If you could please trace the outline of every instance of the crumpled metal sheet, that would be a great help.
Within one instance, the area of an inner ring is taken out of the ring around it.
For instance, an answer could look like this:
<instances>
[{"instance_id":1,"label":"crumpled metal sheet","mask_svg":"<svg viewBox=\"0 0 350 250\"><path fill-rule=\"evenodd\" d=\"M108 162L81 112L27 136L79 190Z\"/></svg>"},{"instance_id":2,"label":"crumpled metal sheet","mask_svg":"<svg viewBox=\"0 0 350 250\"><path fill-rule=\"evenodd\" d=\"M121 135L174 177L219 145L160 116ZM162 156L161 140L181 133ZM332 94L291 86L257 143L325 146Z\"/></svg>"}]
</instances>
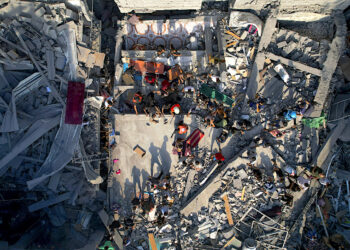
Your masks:
<instances>
[{"instance_id":1,"label":"crumpled metal sheet","mask_svg":"<svg viewBox=\"0 0 350 250\"><path fill-rule=\"evenodd\" d=\"M53 128L59 124L60 118L59 116L54 116L54 117L37 120L28 130L21 139L18 143L16 143L8 154L0 160L0 170L3 168L13 159L30 145L33 143L43 135Z\"/></svg>"},{"instance_id":2,"label":"crumpled metal sheet","mask_svg":"<svg viewBox=\"0 0 350 250\"><path fill-rule=\"evenodd\" d=\"M16 102L18 100L25 95L31 92L41 86L43 79L40 74L41 73L34 73L20 82L19 83L12 91L12 94L11 101L7 110L4 117L3 121L1 125L0 132L12 132L17 131L19 130L19 126L17 117Z\"/></svg>"},{"instance_id":3,"label":"crumpled metal sheet","mask_svg":"<svg viewBox=\"0 0 350 250\"><path fill-rule=\"evenodd\" d=\"M78 144L82 127L81 125L77 125L65 124L64 121L65 114L62 114L60 127L57 133L51 148L48 156L38 172L34 175L37 177L32 180L27 181L27 185L30 191L36 186L49 177L53 175L65 167L71 160L73 156L75 148Z\"/></svg>"}]
</instances>

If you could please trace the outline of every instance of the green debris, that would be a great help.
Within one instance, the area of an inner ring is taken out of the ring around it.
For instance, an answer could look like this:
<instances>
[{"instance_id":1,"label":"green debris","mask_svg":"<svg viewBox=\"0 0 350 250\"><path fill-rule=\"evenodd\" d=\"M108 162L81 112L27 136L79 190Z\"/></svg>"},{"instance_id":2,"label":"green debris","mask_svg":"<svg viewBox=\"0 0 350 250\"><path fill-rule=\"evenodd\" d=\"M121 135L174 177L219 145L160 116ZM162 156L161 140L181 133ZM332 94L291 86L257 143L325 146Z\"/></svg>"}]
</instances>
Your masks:
<instances>
[{"instance_id":1,"label":"green debris","mask_svg":"<svg viewBox=\"0 0 350 250\"><path fill-rule=\"evenodd\" d=\"M103 246L101 246L97 249L104 250L106 249L111 250L115 250L115 248L113 246L111 241L106 241Z\"/></svg>"},{"instance_id":2,"label":"green debris","mask_svg":"<svg viewBox=\"0 0 350 250\"><path fill-rule=\"evenodd\" d=\"M221 103L226 106L231 107L233 107L235 102L234 99L233 99L222 93L218 91L214 88L207 85L208 84L203 84L200 89L200 93L211 99L215 100L220 103Z\"/></svg>"},{"instance_id":3,"label":"green debris","mask_svg":"<svg viewBox=\"0 0 350 250\"><path fill-rule=\"evenodd\" d=\"M319 128L321 125L322 127L325 122L326 124L326 117L324 116L319 116L321 117L313 118L302 118L302 123L306 126L312 128Z\"/></svg>"}]
</instances>

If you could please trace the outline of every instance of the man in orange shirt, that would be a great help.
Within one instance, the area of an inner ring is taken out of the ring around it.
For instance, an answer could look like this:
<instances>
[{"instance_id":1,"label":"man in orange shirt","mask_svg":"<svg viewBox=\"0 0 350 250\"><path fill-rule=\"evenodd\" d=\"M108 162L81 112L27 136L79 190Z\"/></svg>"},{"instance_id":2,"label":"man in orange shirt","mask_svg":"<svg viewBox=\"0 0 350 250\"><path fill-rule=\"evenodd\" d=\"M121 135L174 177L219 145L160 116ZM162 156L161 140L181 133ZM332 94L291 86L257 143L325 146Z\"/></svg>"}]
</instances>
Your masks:
<instances>
[{"instance_id":1,"label":"man in orange shirt","mask_svg":"<svg viewBox=\"0 0 350 250\"><path fill-rule=\"evenodd\" d=\"M138 112L137 107L139 104L140 106L143 100L143 96L141 92L139 91L135 93L132 100L133 104L134 112L135 110L136 115L138 115Z\"/></svg>"}]
</instances>

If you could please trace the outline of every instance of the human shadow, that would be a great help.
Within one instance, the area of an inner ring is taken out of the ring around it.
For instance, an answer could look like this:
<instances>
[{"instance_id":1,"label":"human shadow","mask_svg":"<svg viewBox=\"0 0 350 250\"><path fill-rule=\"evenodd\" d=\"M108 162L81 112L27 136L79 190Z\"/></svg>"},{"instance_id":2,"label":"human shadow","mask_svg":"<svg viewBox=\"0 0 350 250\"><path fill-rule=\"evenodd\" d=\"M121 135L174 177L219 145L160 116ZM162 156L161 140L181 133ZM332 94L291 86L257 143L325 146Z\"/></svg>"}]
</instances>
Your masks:
<instances>
[{"instance_id":1,"label":"human shadow","mask_svg":"<svg viewBox=\"0 0 350 250\"><path fill-rule=\"evenodd\" d=\"M149 176L150 176L148 172L146 170L142 169L141 171L142 179L142 191L143 193L146 186L146 182ZM147 191L149 191L148 189Z\"/></svg>"},{"instance_id":2,"label":"human shadow","mask_svg":"<svg viewBox=\"0 0 350 250\"><path fill-rule=\"evenodd\" d=\"M140 170L135 166L133 166L132 173L133 179L133 183L134 193L136 196L137 192L137 185L140 192L142 190L141 186L140 175Z\"/></svg>"},{"instance_id":3,"label":"human shadow","mask_svg":"<svg viewBox=\"0 0 350 250\"><path fill-rule=\"evenodd\" d=\"M211 145L210 150L213 151L214 144L216 141L217 146L218 144L218 146L220 150L220 145L217 141L216 139L218 138L221 133L223 129L221 128L211 128L211 137L212 137L211 141Z\"/></svg>"},{"instance_id":4,"label":"human shadow","mask_svg":"<svg viewBox=\"0 0 350 250\"><path fill-rule=\"evenodd\" d=\"M113 195L109 198L109 209L112 209L112 206L117 203L117 199L119 203L119 199L115 198L117 197L122 197L122 189L120 183L114 178L113 178L112 182L112 186L113 192L112 190Z\"/></svg>"},{"instance_id":5,"label":"human shadow","mask_svg":"<svg viewBox=\"0 0 350 250\"><path fill-rule=\"evenodd\" d=\"M129 213L131 212L131 208L130 204L133 197L135 197L136 193L133 194L133 183L131 182L130 181L128 177L125 181L124 188L124 198L123 205L125 213Z\"/></svg>"},{"instance_id":6,"label":"human shadow","mask_svg":"<svg viewBox=\"0 0 350 250\"><path fill-rule=\"evenodd\" d=\"M167 152L167 147L168 137L166 136L164 136L164 140L160 149L160 158L162 165L162 171L167 174L169 173L171 165L172 159L171 161L171 157L168 151Z\"/></svg>"},{"instance_id":7,"label":"human shadow","mask_svg":"<svg viewBox=\"0 0 350 250\"><path fill-rule=\"evenodd\" d=\"M151 155L151 167L150 165L151 171L150 169L151 173L151 176L153 176L154 172L154 165L157 164L159 166L161 166L161 164L159 160L160 148L156 147L153 143L153 141L150 145L149 149L148 149Z\"/></svg>"}]
</instances>

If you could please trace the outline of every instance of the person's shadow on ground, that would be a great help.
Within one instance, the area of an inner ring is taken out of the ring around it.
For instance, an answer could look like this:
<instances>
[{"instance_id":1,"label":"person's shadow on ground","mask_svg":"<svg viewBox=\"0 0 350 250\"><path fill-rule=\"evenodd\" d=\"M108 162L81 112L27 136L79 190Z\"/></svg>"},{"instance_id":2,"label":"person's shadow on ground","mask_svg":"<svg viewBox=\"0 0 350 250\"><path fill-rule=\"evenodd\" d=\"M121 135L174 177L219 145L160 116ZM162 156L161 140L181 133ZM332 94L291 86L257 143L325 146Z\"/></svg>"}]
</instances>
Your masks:
<instances>
[{"instance_id":1,"label":"person's shadow on ground","mask_svg":"<svg viewBox=\"0 0 350 250\"><path fill-rule=\"evenodd\" d=\"M160 148L155 146L152 141L152 143L150 145L149 149L148 149L151 155L151 163L150 168L151 176L153 176L154 172L154 165L157 164L160 168L161 166L161 164L159 160Z\"/></svg>"},{"instance_id":2,"label":"person's shadow on ground","mask_svg":"<svg viewBox=\"0 0 350 250\"><path fill-rule=\"evenodd\" d=\"M132 170L133 180L133 186L135 195L135 197L138 192L137 189L137 185L139 190L141 193L142 191L140 176L141 174L140 175L140 170L135 166L134 165Z\"/></svg>"},{"instance_id":3,"label":"person's shadow on ground","mask_svg":"<svg viewBox=\"0 0 350 250\"><path fill-rule=\"evenodd\" d=\"M171 157L167 149L168 136L164 136L164 140L161 147L160 152L160 158L162 166L162 171L166 174L168 174L170 169L171 165L172 162Z\"/></svg>"}]
</instances>

